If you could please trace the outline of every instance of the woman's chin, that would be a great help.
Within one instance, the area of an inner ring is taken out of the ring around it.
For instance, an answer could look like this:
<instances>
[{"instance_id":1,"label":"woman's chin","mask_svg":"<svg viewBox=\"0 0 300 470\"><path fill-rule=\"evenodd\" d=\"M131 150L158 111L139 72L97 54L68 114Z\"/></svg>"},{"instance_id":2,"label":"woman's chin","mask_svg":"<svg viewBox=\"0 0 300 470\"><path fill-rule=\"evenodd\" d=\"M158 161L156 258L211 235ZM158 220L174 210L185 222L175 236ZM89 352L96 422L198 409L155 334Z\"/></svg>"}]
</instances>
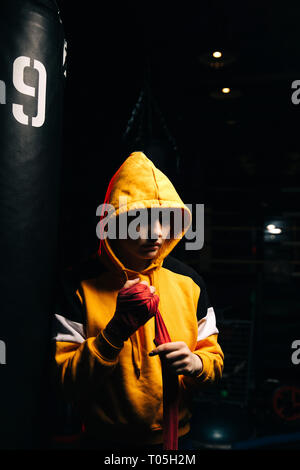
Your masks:
<instances>
[{"instance_id":1,"label":"woman's chin","mask_svg":"<svg viewBox=\"0 0 300 470\"><path fill-rule=\"evenodd\" d=\"M142 254L142 258L145 259L150 260L155 258L156 257L159 250L157 249L146 249L148 250L143 250Z\"/></svg>"},{"instance_id":2,"label":"woman's chin","mask_svg":"<svg viewBox=\"0 0 300 470\"><path fill-rule=\"evenodd\" d=\"M154 255L152 255L144 256L143 259L148 260L152 260L156 258L156 254Z\"/></svg>"}]
</instances>

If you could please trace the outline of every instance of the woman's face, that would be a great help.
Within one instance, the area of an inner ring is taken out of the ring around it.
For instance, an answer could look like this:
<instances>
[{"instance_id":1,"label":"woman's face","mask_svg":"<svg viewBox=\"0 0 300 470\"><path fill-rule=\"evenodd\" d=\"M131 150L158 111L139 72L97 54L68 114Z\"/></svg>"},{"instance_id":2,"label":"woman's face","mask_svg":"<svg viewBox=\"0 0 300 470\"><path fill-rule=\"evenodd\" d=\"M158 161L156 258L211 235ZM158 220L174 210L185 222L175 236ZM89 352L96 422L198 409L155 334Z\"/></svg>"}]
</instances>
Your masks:
<instances>
[{"instance_id":1,"label":"woman's face","mask_svg":"<svg viewBox=\"0 0 300 470\"><path fill-rule=\"evenodd\" d=\"M126 267L135 270L142 270L146 268L156 256L168 237L170 236L170 221L169 221L162 217L162 211L160 210L147 209L139 211L144 216L140 218L142 222L134 226L137 237L136 240L130 236L130 225L136 218L136 216L127 215L127 221L128 235L126 239L108 240L111 246L116 255Z\"/></svg>"}]
</instances>

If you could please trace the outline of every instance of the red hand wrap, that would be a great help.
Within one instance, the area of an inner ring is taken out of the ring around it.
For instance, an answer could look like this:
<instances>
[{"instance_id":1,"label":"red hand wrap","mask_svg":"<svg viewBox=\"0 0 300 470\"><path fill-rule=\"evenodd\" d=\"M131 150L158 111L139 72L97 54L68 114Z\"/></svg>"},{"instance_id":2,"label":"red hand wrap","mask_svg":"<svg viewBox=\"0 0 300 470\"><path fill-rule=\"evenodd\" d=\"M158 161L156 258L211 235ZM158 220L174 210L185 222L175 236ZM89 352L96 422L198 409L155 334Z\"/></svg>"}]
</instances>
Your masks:
<instances>
[{"instance_id":1,"label":"red hand wrap","mask_svg":"<svg viewBox=\"0 0 300 470\"><path fill-rule=\"evenodd\" d=\"M122 288L118 293L116 309L115 315L105 328L106 331L111 332L122 341L126 341L138 328L146 323L149 319L155 315L158 307L159 297L151 292L149 286L141 283L138 283L128 288Z\"/></svg>"}]
</instances>

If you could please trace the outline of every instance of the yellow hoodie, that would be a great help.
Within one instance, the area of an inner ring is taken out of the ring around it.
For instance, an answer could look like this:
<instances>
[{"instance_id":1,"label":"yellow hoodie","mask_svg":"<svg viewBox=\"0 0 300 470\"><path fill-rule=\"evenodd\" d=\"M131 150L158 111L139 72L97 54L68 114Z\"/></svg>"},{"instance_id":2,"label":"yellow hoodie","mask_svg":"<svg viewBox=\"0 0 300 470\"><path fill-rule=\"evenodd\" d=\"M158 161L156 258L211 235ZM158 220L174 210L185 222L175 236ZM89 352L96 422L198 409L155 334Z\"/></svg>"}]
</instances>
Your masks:
<instances>
[{"instance_id":1,"label":"yellow hoodie","mask_svg":"<svg viewBox=\"0 0 300 470\"><path fill-rule=\"evenodd\" d=\"M58 304L54 322L54 339L56 343L56 368L59 380L67 398L79 406L86 431L100 439L119 441L130 444L154 444L162 442L162 374L159 356L149 357L149 352L154 348L155 322L153 317L126 341L121 349L106 341L100 333L114 315L118 291L128 279L139 277L155 287L160 300L159 309L172 341L184 341L192 351L200 356L203 364L203 371L196 377L179 376L180 391L179 408L179 436L186 434L190 428L190 418L189 401L194 387L220 378L223 370L223 353L217 341L218 335L213 309L209 307L204 317L197 318L201 288L188 274L180 274L164 267L164 260L180 240L191 223L191 214L180 198L169 179L141 152L134 152L125 161L114 178L108 202L116 208L114 216L133 209L156 207L177 208L185 212L185 225L179 237L166 240L156 257L146 269L138 273L129 269L117 258L106 239L95 271L86 275L81 273L80 279L68 283L65 296L68 300L63 300ZM127 203L119 205L120 196L127 198Z\"/></svg>"}]
</instances>

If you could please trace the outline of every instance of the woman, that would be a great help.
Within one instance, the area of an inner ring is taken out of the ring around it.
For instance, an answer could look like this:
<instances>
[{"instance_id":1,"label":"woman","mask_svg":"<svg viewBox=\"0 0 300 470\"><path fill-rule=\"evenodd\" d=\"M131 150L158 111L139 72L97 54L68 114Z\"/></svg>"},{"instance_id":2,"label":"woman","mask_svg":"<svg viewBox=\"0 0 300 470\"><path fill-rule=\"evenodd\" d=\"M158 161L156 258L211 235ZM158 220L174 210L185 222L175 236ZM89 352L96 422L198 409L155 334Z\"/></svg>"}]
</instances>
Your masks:
<instances>
[{"instance_id":1,"label":"woman","mask_svg":"<svg viewBox=\"0 0 300 470\"><path fill-rule=\"evenodd\" d=\"M177 379L169 391L176 390L176 408L179 440L189 432L191 415L189 403L193 390L221 377L223 366L223 353L217 340L218 332L212 307L208 306L203 317L203 304L206 294L204 287L190 271L166 267L165 260L186 232L191 222L191 213L181 200L169 179L141 152L134 152L126 160L112 179L107 192L105 203L113 209L101 221L99 233L101 237L97 260L90 272L81 272L79 277L69 275L69 281L64 280L64 294L55 315L56 367L58 378L66 397L78 406L84 425L86 440L97 448L149 448L162 445L164 438L164 416L163 383L163 374ZM157 323L159 317L171 340L163 344L153 343L157 336ZM166 220L165 211L181 216L182 226ZM124 224L131 237L119 237L120 228L124 231ZM139 210L140 223L134 223L135 217L130 216L135 210ZM150 215L151 221L144 214Z\"/></svg>"}]
</instances>

